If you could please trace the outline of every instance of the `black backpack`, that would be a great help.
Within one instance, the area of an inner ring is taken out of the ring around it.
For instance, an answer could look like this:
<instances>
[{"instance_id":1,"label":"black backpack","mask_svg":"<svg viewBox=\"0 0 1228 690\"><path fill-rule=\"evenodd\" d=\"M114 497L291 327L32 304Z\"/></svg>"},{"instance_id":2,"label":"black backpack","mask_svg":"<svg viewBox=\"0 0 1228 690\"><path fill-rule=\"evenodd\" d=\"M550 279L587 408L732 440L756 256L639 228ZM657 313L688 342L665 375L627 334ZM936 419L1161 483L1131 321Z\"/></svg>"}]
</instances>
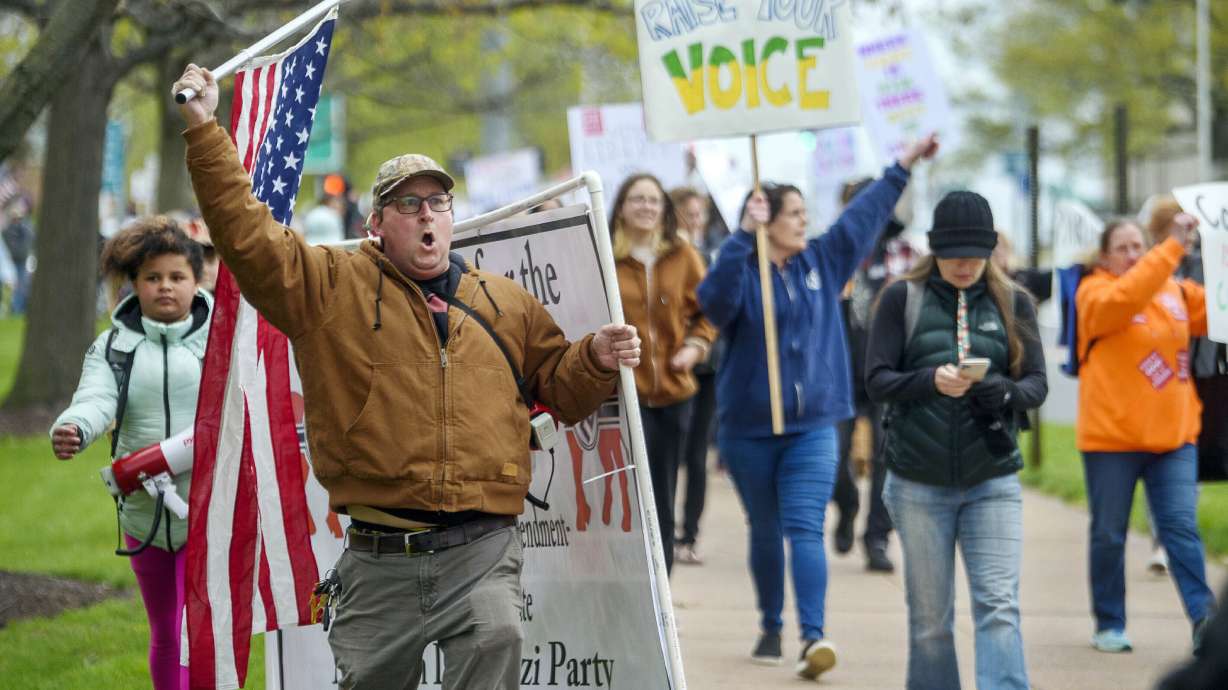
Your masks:
<instances>
[{"instance_id":1,"label":"black backpack","mask_svg":"<svg viewBox=\"0 0 1228 690\"><path fill-rule=\"evenodd\" d=\"M115 424L111 440L111 458L115 459L120 431L125 413L131 372L135 351L125 352L113 349L113 343L119 329L113 326L108 335L105 351L105 358L112 371L115 378L119 395L117 403Z\"/></svg>"}]
</instances>

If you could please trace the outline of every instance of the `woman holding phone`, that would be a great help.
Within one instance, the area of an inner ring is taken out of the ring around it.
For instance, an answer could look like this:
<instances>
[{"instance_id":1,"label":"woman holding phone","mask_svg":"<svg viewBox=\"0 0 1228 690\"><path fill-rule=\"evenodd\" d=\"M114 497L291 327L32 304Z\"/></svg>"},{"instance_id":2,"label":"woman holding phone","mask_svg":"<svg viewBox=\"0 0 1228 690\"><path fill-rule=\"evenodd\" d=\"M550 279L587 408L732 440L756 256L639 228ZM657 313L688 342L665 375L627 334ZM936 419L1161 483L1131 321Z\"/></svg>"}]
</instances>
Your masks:
<instances>
[{"instance_id":1,"label":"woman holding phone","mask_svg":"<svg viewBox=\"0 0 1228 690\"><path fill-rule=\"evenodd\" d=\"M1018 596L1022 536L1021 455L1016 443L1017 415L1042 403L1048 391L1033 299L988 260L998 240L988 202L974 192L958 191L946 195L936 207L929 239L932 254L902 279L884 290L870 328L866 388L872 401L886 403L884 451L888 474L882 494L902 544L909 619L908 689L960 687L953 635L955 547L961 547L973 602L977 688L1029 688L1021 635Z\"/></svg>"}]
</instances>

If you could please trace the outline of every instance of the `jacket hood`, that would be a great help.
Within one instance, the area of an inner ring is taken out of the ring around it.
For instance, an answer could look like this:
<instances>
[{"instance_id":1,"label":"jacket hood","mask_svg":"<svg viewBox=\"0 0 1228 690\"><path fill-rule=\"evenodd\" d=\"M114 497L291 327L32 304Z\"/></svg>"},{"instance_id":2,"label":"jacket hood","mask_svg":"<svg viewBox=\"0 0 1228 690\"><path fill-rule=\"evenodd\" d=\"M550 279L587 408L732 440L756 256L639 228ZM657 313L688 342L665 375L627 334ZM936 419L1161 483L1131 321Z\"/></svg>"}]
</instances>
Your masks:
<instances>
[{"instance_id":1,"label":"jacket hood","mask_svg":"<svg viewBox=\"0 0 1228 690\"><path fill-rule=\"evenodd\" d=\"M112 313L111 320L114 326L141 334L145 334L146 330L137 295L133 293L121 300ZM212 295L203 289L198 289L193 299L190 309L191 323L189 327L181 336L185 338L208 324L213 302Z\"/></svg>"}]
</instances>

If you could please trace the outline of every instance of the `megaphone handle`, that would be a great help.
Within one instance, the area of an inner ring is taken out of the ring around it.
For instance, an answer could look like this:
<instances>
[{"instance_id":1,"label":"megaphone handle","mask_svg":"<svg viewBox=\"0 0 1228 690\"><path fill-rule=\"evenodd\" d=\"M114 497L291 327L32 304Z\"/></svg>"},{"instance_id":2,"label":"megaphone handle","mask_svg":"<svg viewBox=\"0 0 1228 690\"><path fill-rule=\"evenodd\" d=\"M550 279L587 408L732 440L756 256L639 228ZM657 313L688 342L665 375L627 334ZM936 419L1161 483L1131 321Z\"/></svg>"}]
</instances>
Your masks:
<instances>
[{"instance_id":1,"label":"megaphone handle","mask_svg":"<svg viewBox=\"0 0 1228 690\"><path fill-rule=\"evenodd\" d=\"M173 485L162 491L165 507L181 519L187 519L189 507L176 492Z\"/></svg>"}]
</instances>

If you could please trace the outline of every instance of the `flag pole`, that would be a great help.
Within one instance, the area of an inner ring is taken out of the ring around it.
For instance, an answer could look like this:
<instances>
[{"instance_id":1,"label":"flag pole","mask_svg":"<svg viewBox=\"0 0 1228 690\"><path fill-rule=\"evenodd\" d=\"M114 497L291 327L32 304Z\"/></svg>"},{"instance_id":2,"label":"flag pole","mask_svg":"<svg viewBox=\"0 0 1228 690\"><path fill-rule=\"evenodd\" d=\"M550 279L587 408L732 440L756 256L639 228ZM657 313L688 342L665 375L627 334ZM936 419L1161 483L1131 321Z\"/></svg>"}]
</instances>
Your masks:
<instances>
[{"instance_id":1,"label":"flag pole","mask_svg":"<svg viewBox=\"0 0 1228 690\"><path fill-rule=\"evenodd\" d=\"M216 80L221 80L250 60L303 28L319 17L340 4L343 0L323 0L316 5L247 48L215 69L211 71ZM193 89L188 88L175 93L175 101L180 104L186 103L197 95Z\"/></svg>"},{"instance_id":2,"label":"flag pole","mask_svg":"<svg viewBox=\"0 0 1228 690\"><path fill-rule=\"evenodd\" d=\"M757 223L756 232L756 239L763 311L765 346L767 359L771 417L773 434L780 435L784 430L779 361L771 269L768 253L767 227ZM761 193L757 146L757 135L751 134L750 139L754 195Z\"/></svg>"}]
</instances>

